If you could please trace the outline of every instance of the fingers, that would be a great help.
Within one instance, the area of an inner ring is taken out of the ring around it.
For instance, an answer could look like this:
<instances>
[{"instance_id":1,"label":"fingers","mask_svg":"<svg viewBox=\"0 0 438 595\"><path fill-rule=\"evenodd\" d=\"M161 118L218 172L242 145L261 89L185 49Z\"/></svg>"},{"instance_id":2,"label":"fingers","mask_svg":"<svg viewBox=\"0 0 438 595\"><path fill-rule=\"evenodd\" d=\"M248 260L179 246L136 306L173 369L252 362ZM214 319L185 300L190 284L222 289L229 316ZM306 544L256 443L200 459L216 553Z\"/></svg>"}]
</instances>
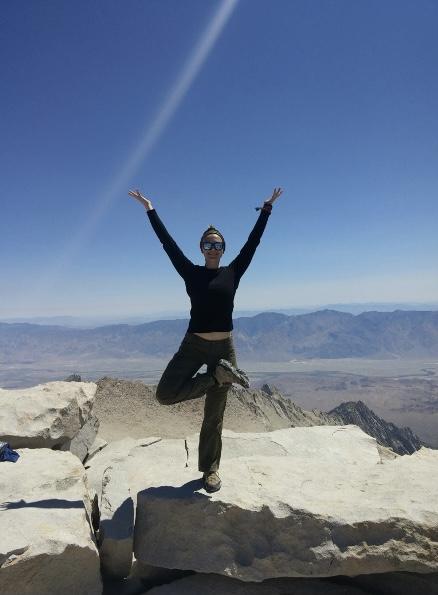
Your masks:
<instances>
[{"instance_id":1,"label":"fingers","mask_svg":"<svg viewBox=\"0 0 438 595\"><path fill-rule=\"evenodd\" d=\"M266 202L271 203L271 204L282 194L283 190L279 187L278 188L274 188L272 195Z\"/></svg>"},{"instance_id":2,"label":"fingers","mask_svg":"<svg viewBox=\"0 0 438 595\"><path fill-rule=\"evenodd\" d=\"M283 193L283 189L282 191L281 187L277 187L279 188L274 188L273 194L272 195L272 199L276 199Z\"/></svg>"},{"instance_id":3,"label":"fingers","mask_svg":"<svg viewBox=\"0 0 438 595\"><path fill-rule=\"evenodd\" d=\"M128 192L129 195L137 199L138 200L148 200L147 198L142 195L138 189L137 189L134 191L132 190Z\"/></svg>"}]
</instances>

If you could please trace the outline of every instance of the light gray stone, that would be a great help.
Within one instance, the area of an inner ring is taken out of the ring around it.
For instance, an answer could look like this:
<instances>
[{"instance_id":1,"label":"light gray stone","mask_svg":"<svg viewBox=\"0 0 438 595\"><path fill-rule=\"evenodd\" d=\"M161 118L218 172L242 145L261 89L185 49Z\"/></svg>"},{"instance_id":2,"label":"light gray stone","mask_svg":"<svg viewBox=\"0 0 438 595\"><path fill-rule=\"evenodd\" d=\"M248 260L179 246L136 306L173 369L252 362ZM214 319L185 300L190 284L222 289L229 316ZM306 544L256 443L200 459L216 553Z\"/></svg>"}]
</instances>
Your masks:
<instances>
[{"instance_id":1,"label":"light gray stone","mask_svg":"<svg viewBox=\"0 0 438 595\"><path fill-rule=\"evenodd\" d=\"M163 440L143 448L133 447L124 463L133 495L138 492L134 544L135 557L143 563L161 567L194 570L198 572L223 574L247 581L258 581L278 577L317 577L403 571L426 573L438 571L438 452L423 448L413 454L389 459L380 455L375 440L355 426L318 426L307 428L290 428L262 434L235 434L225 430L221 475L224 487L218 492L209 495L201 488L197 466L197 435L186 440Z\"/></svg>"},{"instance_id":2,"label":"light gray stone","mask_svg":"<svg viewBox=\"0 0 438 595\"><path fill-rule=\"evenodd\" d=\"M49 449L26 449L18 449L20 457L16 463L0 462L0 595L60 595L83 593L89 595L100 594L102 589L98 551L90 523L91 505L87 488L85 471L79 460L69 452L56 451Z\"/></svg>"},{"instance_id":3,"label":"light gray stone","mask_svg":"<svg viewBox=\"0 0 438 595\"><path fill-rule=\"evenodd\" d=\"M126 438L108 443L106 447L95 454L92 458L87 460L85 464L87 475L88 484L91 500L97 495L99 503L102 497L102 493L103 477L106 469L110 467L118 467L125 466L127 458L132 450L137 447L141 448L145 448L149 445L161 441L161 438L155 437L140 439ZM142 469L137 469L134 473L138 474L140 479L142 473ZM131 491L134 499L137 494ZM147 477L148 473L144 473L144 477ZM178 440L178 445L182 442Z\"/></svg>"},{"instance_id":4,"label":"light gray stone","mask_svg":"<svg viewBox=\"0 0 438 595\"><path fill-rule=\"evenodd\" d=\"M97 387L94 382L76 382L54 381L28 388L13 389L9 390L0 389L0 439L10 443L12 448L45 448L60 447L66 442L74 438L89 418L92 408Z\"/></svg>"},{"instance_id":5,"label":"light gray stone","mask_svg":"<svg viewBox=\"0 0 438 595\"><path fill-rule=\"evenodd\" d=\"M73 454L79 458L81 462L84 462L88 454L88 449L92 446L95 441L99 426L99 421L96 416L91 414L86 422L79 430L75 436L71 440L67 440L61 447L61 450L69 450Z\"/></svg>"},{"instance_id":6,"label":"light gray stone","mask_svg":"<svg viewBox=\"0 0 438 595\"><path fill-rule=\"evenodd\" d=\"M110 466L104 471L102 483L102 493L100 506L99 549L102 570L105 575L117 578L126 578L131 571L133 552L134 508L127 477L123 466L119 465L114 467Z\"/></svg>"},{"instance_id":7,"label":"light gray stone","mask_svg":"<svg viewBox=\"0 0 438 595\"><path fill-rule=\"evenodd\" d=\"M94 441L90 447L89 447L87 456L84 462L85 463L87 463L93 456L99 452L108 445L108 442L98 436L97 435Z\"/></svg>"}]
</instances>

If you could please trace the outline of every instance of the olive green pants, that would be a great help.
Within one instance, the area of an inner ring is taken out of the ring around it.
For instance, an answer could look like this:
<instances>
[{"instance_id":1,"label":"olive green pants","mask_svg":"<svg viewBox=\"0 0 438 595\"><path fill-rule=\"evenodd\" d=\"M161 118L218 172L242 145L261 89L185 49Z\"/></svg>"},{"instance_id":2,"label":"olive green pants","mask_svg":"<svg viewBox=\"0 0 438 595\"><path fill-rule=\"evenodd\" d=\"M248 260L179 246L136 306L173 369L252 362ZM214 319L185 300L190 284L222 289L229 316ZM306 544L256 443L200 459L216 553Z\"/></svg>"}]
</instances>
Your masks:
<instances>
[{"instance_id":1,"label":"olive green pants","mask_svg":"<svg viewBox=\"0 0 438 595\"><path fill-rule=\"evenodd\" d=\"M157 387L156 394L157 400L162 404L170 405L184 401L201 397L206 394L204 409L204 417L200 434L198 455L198 468L200 472L217 471L219 467L222 447L222 433L223 419L227 397L231 384L218 385L213 375L217 362L222 358L228 360L237 368L236 356L232 337L221 340L208 340L187 332L178 350L174 355L164 371ZM207 372L194 375L203 364L207 364Z\"/></svg>"}]
</instances>

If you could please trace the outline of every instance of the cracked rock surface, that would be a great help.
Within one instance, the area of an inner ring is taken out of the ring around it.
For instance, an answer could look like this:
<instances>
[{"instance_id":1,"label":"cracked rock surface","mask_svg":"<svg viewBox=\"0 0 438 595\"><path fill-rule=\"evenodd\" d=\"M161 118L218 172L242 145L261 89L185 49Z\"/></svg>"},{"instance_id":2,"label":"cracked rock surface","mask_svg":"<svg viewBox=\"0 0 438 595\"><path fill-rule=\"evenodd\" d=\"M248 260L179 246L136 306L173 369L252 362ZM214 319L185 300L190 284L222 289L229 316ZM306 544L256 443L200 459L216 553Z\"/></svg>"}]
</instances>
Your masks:
<instances>
[{"instance_id":1,"label":"cracked rock surface","mask_svg":"<svg viewBox=\"0 0 438 595\"><path fill-rule=\"evenodd\" d=\"M411 456L383 457L374 439L355 426L316 426L276 430L269 433L241 434L225 431L221 466L222 490L208 495L202 488L197 463L198 434L184 439L153 439L115 443L93 457L88 471L91 483L98 491L105 465L123 465L136 510L134 537L135 559L153 566L227 575L247 582L279 577L321 577L402 571L426 573L438 571L438 452L423 447Z\"/></svg>"},{"instance_id":2,"label":"cracked rock surface","mask_svg":"<svg viewBox=\"0 0 438 595\"><path fill-rule=\"evenodd\" d=\"M20 457L16 463L0 463L0 595L58 595L69 593L86 593L90 595L100 594L102 590L98 551L90 524L91 508L84 469L79 459L69 452L54 451L49 449L25 449L18 449Z\"/></svg>"}]
</instances>

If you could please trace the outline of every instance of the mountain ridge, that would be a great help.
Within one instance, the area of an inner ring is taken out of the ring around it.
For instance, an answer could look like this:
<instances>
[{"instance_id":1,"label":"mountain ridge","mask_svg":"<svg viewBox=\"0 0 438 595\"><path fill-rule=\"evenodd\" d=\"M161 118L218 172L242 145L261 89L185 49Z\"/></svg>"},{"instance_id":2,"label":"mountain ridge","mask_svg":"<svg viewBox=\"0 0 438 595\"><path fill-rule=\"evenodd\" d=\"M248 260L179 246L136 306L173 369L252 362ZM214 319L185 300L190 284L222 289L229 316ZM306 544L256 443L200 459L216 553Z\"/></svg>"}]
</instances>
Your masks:
<instances>
[{"instance_id":1,"label":"mountain ridge","mask_svg":"<svg viewBox=\"0 0 438 595\"><path fill-rule=\"evenodd\" d=\"M289 427L308 427L318 425L356 425L369 435L375 438L381 447L390 449L397 454L411 454L423 446L428 446L409 428L401 428L379 417L361 401L342 403L331 411L326 412L315 409L307 411L286 397L273 385L266 383L259 389L232 386L228 396L224 419L224 428L240 432L269 431ZM140 381L132 381L104 376L97 381L97 390L93 412L100 421L99 435L106 440L120 439L124 437L138 437L158 434L163 437L182 437L199 430L202 423L204 400L200 399L175 404L171 408L160 405L155 398L156 385L147 385Z\"/></svg>"},{"instance_id":2,"label":"mountain ridge","mask_svg":"<svg viewBox=\"0 0 438 595\"><path fill-rule=\"evenodd\" d=\"M396 310L392 312L369 311L357 315L328 309L292 316L274 312L261 313L251 317L234 318L233 336L239 357L246 361L282 362L295 358L313 359L360 358L388 359L438 356L438 311L412 311ZM0 360L4 363L35 360L50 357L123 358L147 356L166 358L171 357L178 347L188 327L188 318L147 322L139 325L119 324L87 329L79 329L52 325L48 326L25 323L0 323Z\"/></svg>"},{"instance_id":3,"label":"mountain ridge","mask_svg":"<svg viewBox=\"0 0 438 595\"><path fill-rule=\"evenodd\" d=\"M10 323L19 322L25 322L43 325L58 325L73 328L92 328L114 324L141 324L152 321L168 319L187 318L187 310L168 310L149 314L132 314L120 315L119 313L106 315L99 314L93 315L66 315L42 316L19 316L0 317L0 322ZM310 306L282 307L270 308L269 310L256 308L248 309L236 309L234 313L235 317L253 316L267 311L281 313L289 315L296 315L328 309L358 314L365 311L376 310L386 312L398 309L412 311L431 311L438 310L438 303L430 302L357 302L353 303L341 303L321 304Z\"/></svg>"}]
</instances>

